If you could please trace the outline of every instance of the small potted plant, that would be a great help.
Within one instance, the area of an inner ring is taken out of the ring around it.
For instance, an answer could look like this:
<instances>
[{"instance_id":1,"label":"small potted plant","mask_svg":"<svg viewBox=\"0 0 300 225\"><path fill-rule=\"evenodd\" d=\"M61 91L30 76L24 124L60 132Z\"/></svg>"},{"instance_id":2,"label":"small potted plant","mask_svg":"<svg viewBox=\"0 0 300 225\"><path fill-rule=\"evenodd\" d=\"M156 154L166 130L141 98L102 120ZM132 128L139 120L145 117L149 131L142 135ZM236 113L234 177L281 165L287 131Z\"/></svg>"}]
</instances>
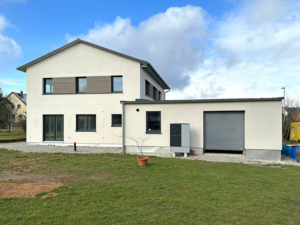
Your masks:
<instances>
[{"instance_id":1,"label":"small potted plant","mask_svg":"<svg viewBox=\"0 0 300 225\"><path fill-rule=\"evenodd\" d=\"M148 140L149 138L147 135L144 139L143 137L139 138L133 138L130 136L126 136L126 138L130 139L135 142L137 146L139 151L140 151L141 156L137 158L139 166L146 166L148 161L148 157L144 157L143 154L143 148L142 150L144 142Z\"/></svg>"}]
</instances>

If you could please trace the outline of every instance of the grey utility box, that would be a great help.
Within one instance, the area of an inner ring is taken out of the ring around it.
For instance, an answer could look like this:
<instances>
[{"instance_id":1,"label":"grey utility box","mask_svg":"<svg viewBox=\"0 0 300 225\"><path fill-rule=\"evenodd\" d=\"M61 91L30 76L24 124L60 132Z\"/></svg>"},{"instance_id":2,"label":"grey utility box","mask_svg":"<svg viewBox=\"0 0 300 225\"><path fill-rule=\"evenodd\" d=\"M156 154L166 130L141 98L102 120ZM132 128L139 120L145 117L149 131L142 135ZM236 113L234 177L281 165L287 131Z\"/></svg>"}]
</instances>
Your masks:
<instances>
[{"instance_id":1,"label":"grey utility box","mask_svg":"<svg viewBox=\"0 0 300 225\"><path fill-rule=\"evenodd\" d=\"M190 151L190 124L184 123L177 123L175 124L170 124L170 150L171 152L180 153L189 153Z\"/></svg>"}]
</instances>

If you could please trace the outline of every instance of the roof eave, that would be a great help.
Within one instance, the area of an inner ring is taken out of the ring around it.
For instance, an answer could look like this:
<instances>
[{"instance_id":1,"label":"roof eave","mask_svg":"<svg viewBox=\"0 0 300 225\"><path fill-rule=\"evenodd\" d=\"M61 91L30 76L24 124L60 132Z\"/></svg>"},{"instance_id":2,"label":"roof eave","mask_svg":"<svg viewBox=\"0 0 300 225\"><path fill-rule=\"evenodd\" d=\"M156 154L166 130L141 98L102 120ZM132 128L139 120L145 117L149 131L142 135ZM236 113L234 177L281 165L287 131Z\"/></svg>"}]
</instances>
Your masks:
<instances>
[{"instance_id":1,"label":"roof eave","mask_svg":"<svg viewBox=\"0 0 300 225\"><path fill-rule=\"evenodd\" d=\"M171 100L151 101L121 101L121 103L128 104L169 104L188 103L215 103L234 102L252 102L271 101L281 101L285 98L281 97L276 97L274 98L249 98L223 99L205 99L185 100Z\"/></svg>"}]
</instances>

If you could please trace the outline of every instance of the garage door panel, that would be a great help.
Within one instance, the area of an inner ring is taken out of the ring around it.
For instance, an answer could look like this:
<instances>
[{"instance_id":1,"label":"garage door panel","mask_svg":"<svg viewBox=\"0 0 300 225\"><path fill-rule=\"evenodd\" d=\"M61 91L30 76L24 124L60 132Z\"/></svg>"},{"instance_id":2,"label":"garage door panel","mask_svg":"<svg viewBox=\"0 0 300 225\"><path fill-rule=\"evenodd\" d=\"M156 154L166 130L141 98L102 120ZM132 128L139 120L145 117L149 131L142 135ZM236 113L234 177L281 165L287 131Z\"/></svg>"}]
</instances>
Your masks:
<instances>
[{"instance_id":1,"label":"garage door panel","mask_svg":"<svg viewBox=\"0 0 300 225\"><path fill-rule=\"evenodd\" d=\"M204 148L211 150L244 150L244 112L204 112Z\"/></svg>"}]
</instances>

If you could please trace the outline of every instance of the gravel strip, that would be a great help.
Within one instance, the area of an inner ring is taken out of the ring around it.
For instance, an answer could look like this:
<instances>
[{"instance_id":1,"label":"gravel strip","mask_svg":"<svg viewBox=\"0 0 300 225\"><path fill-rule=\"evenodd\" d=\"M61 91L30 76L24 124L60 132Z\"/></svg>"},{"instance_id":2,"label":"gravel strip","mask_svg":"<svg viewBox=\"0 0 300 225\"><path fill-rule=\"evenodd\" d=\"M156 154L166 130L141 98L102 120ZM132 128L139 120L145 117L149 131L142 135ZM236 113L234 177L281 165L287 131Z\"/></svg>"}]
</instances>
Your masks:
<instances>
[{"instance_id":1,"label":"gravel strip","mask_svg":"<svg viewBox=\"0 0 300 225\"><path fill-rule=\"evenodd\" d=\"M0 148L5 148L9 150L16 150L24 152L41 153L73 153L77 154L100 153L110 153L119 154L122 152L122 148L118 147L82 147L84 146L77 147L77 151L75 153L72 146L65 146L43 145L27 145L26 142L18 142L14 143L0 143ZM199 160L215 162L226 162L237 163L252 164L256 164L264 166L267 166L271 164L300 166L300 163L293 161L292 158L284 155L283 154L280 161L258 160L246 159L244 155L232 154L208 153L201 155L188 156L188 158L180 157L176 157L176 158L192 160ZM169 156L161 156L163 157L167 157L172 158ZM160 156L158 153L157 156Z\"/></svg>"}]
</instances>

